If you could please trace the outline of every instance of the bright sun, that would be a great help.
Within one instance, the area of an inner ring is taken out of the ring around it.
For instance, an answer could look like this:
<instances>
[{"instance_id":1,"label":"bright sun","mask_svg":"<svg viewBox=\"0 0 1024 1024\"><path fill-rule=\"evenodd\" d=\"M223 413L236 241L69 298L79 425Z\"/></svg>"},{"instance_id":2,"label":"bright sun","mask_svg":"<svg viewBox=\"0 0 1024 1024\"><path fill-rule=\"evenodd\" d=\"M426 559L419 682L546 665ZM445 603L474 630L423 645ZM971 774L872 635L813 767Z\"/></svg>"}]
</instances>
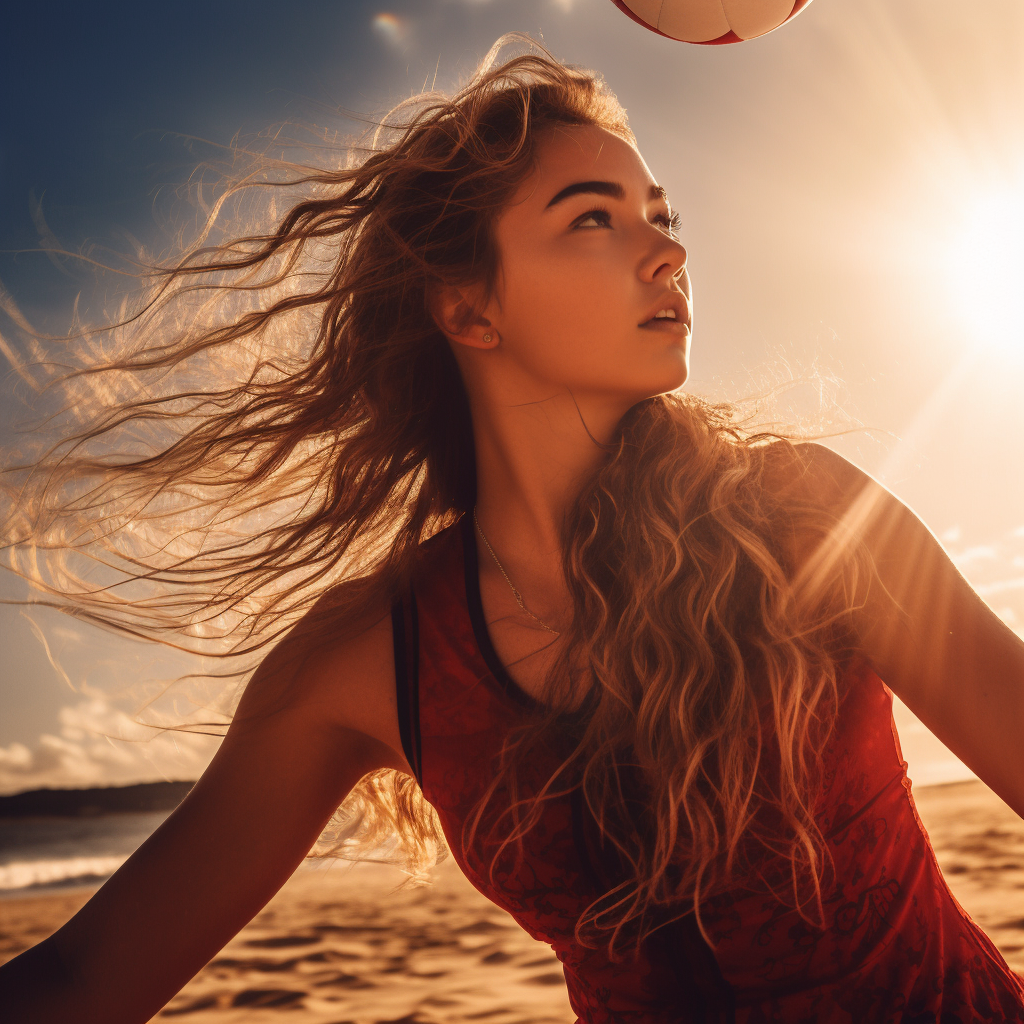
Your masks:
<instances>
[{"instance_id":1,"label":"bright sun","mask_svg":"<svg viewBox=\"0 0 1024 1024\"><path fill-rule=\"evenodd\" d=\"M1024 185L1017 189L989 193L968 207L957 231L951 256L951 268L955 288L960 297L961 313L972 335L978 343L997 348L1002 352L1024 355Z\"/></svg>"}]
</instances>

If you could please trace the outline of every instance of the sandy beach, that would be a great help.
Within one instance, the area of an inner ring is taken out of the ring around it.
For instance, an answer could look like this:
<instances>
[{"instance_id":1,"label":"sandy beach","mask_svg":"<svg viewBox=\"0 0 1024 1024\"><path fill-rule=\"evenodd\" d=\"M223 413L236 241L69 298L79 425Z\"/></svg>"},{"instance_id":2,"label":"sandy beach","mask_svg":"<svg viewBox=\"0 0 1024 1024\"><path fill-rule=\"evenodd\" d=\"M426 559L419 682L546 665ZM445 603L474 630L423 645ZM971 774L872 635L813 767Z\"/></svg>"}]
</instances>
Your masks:
<instances>
[{"instance_id":1,"label":"sandy beach","mask_svg":"<svg viewBox=\"0 0 1024 1024\"><path fill-rule=\"evenodd\" d=\"M438 867L432 885L393 892L402 875L377 865L321 865L301 869L269 904L155 1019L179 1017L190 1024L224 1024L283 1020L300 1024L451 1024L478 1020L491 1024L542 1024L573 1021L558 963L547 946L535 942L466 882L450 859ZM983 927L1015 970L1024 973L1024 822L980 782L921 788L914 795L949 885L962 906ZM0 960L6 959L53 931L89 897L89 889L15 898L0 901Z\"/></svg>"}]
</instances>

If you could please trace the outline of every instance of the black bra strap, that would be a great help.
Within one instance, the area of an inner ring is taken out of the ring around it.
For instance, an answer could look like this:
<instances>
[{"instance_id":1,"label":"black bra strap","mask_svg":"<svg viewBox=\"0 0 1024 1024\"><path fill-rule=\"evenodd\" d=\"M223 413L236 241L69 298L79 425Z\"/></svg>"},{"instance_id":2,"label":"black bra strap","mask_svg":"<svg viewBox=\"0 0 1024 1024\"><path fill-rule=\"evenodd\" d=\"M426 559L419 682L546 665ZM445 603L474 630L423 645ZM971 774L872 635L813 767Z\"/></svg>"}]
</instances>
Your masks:
<instances>
[{"instance_id":1,"label":"black bra strap","mask_svg":"<svg viewBox=\"0 0 1024 1024\"><path fill-rule=\"evenodd\" d=\"M419 654L417 612L414 592L410 590L405 598L399 597L392 606L392 624L397 703L400 736L404 754L418 781L422 784L420 748L418 666Z\"/></svg>"}]
</instances>

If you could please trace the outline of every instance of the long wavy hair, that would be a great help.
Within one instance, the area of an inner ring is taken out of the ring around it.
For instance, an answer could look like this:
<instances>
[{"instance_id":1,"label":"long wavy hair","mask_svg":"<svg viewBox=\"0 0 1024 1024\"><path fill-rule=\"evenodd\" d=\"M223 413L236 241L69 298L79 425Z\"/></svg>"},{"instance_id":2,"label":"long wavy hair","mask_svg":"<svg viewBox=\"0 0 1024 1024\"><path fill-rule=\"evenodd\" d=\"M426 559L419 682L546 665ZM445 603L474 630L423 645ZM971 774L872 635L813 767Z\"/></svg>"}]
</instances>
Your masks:
<instances>
[{"instance_id":1,"label":"long wavy hair","mask_svg":"<svg viewBox=\"0 0 1024 1024\"><path fill-rule=\"evenodd\" d=\"M386 607L411 576L420 543L473 508L477 488L470 410L456 362L428 307L437 285L481 282L493 294L500 260L491 226L535 164L538 141L553 126L599 125L635 145L624 109L595 73L564 65L530 39L503 37L455 95L424 94L399 105L331 167L299 165L263 156L221 190L198 237L175 258L148 269L148 286L102 329L78 331L57 358L16 319L39 358L18 371L48 396L59 437L43 454L10 453L2 478L8 509L3 538L11 566L57 608L108 628L250 664L300 620L312 644L359 625L366 607ZM731 877L771 860L763 881L800 910L819 899L826 849L814 817L818 759L837 711L851 575L836 571L803 597L779 538L796 529L825 542L835 524L813 506L780 500L768 482L773 460L801 458L790 443L742 428L733 409L676 393L641 401L626 415L601 464L576 497L563 526L564 567L574 613L547 684L549 716L511 734L483 808L502 785L511 794L496 860L531 828L547 799L577 786L627 875L579 919L581 942L641 940L661 909L695 909ZM362 780L325 832L326 848L346 855L392 836L411 871L425 869L445 848L436 816L412 778L384 770ZM540 791L524 791L517 774L547 729L563 728L570 695L583 677L592 687L564 764ZM499 63L500 49L518 40L534 48Z\"/></svg>"}]
</instances>

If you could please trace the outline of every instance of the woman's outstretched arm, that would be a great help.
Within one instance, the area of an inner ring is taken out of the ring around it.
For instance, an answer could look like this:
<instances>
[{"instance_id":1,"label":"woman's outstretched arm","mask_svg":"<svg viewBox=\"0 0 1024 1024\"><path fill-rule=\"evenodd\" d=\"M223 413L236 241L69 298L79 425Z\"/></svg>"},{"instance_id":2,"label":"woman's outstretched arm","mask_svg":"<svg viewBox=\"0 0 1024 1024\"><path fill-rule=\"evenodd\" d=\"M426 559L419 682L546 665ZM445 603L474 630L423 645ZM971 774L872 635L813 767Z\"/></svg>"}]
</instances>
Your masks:
<instances>
[{"instance_id":1,"label":"woman's outstretched arm","mask_svg":"<svg viewBox=\"0 0 1024 1024\"><path fill-rule=\"evenodd\" d=\"M1024 818L1024 643L983 601L954 566L938 540L912 511L875 480L823 446L800 445L806 468L804 482L841 516L839 534L864 540L878 573L868 592L865 604L854 613L854 625L859 645L880 676L920 720L1017 813ZM827 572L828 558L817 561Z\"/></svg>"},{"instance_id":2,"label":"woman's outstretched arm","mask_svg":"<svg viewBox=\"0 0 1024 1024\"><path fill-rule=\"evenodd\" d=\"M0 1020L6 1024L132 1024L147 1021L260 910L300 864L335 809L365 773L385 766L408 770L401 752L395 711L390 619L385 613L353 640L309 658L294 633L273 651L250 680L234 720L210 766L184 801L72 919L45 941L0 968Z\"/></svg>"}]
</instances>

